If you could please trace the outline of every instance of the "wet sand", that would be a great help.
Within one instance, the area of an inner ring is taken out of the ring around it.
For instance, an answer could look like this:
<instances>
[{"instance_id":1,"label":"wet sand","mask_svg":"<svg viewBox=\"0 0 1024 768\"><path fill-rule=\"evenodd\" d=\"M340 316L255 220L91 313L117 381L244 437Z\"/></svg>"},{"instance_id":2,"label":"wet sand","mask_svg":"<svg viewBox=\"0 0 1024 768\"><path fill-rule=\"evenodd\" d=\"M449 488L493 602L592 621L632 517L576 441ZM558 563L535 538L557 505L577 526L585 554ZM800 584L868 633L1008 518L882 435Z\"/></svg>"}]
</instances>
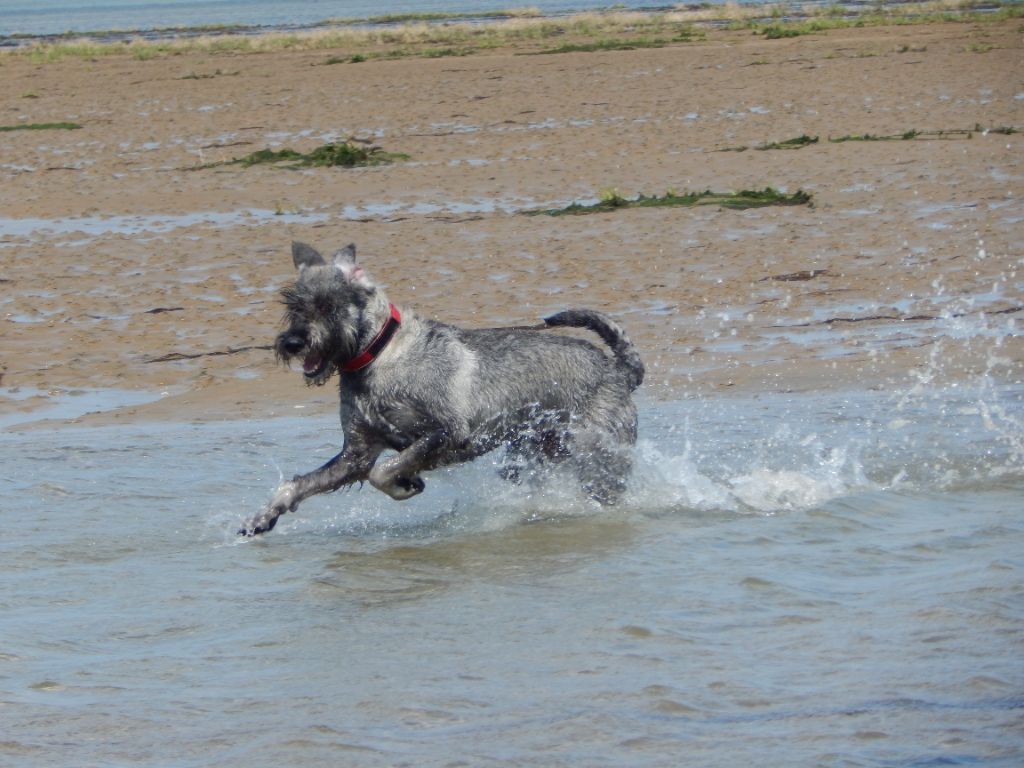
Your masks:
<instances>
[{"instance_id":1,"label":"wet sand","mask_svg":"<svg viewBox=\"0 0 1024 768\"><path fill-rule=\"evenodd\" d=\"M905 387L915 382L985 376L1014 381L1021 379L1024 136L972 129L1024 126L1024 76L1020 20L841 30L776 41L731 31L710 31L703 41L645 50L529 56L512 47L467 57L387 60L328 65L329 53L187 54L140 61L126 56L38 65L22 57L0 57L0 125L75 121L82 129L0 132L0 373L0 411L38 413L82 390L120 390L155 400L84 416L81 421L236 418L336 408L333 386L308 391L267 349L280 326L279 290L293 276L288 244L295 238L329 249L355 241L364 264L403 309L464 325L522 324L573 305L602 309L619 319L640 347L649 369L647 396L672 399L713 394L724 389L786 391ZM667 191L768 188L812 193L813 205L738 211L714 207L637 209L577 217L524 217L520 211L592 199L611 187L626 197ZM411 159L376 168L291 170L279 167L195 166L286 146L302 151L353 135ZM831 143L829 137L958 129L972 133L905 140ZM786 140L805 133L820 141L799 150L719 151Z\"/></svg>"}]
</instances>

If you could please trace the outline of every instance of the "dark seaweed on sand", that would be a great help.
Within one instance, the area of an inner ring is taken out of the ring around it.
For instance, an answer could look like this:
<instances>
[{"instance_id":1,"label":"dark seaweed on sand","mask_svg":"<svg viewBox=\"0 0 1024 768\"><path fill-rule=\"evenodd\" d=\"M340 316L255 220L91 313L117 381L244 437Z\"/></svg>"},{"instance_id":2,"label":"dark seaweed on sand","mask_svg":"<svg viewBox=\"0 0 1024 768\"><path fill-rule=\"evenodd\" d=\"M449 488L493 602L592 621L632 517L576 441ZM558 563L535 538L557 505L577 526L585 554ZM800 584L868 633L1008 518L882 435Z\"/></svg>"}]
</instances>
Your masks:
<instances>
[{"instance_id":1,"label":"dark seaweed on sand","mask_svg":"<svg viewBox=\"0 0 1024 768\"><path fill-rule=\"evenodd\" d=\"M329 167L339 167L348 168L381 165L408 159L408 155L383 151L380 147L373 145L360 146L352 140L323 145L307 153L303 153L287 148L280 150L263 149L240 158L197 166L192 170L197 170L228 165L240 165L247 168L256 165L273 165L284 164L290 168Z\"/></svg>"},{"instance_id":2,"label":"dark seaweed on sand","mask_svg":"<svg viewBox=\"0 0 1024 768\"><path fill-rule=\"evenodd\" d=\"M662 196L646 196L642 194L634 198L624 198L616 192L605 193L597 203L587 205L574 203L564 208L526 211L525 215L547 215L551 216L578 215L607 212L620 209L677 206L691 207L705 205L713 205L733 209L745 209L772 206L808 205L811 201L811 195L800 190L789 195L770 187L759 190L744 190L736 192L716 192L709 190L703 192L683 193L668 192Z\"/></svg>"}]
</instances>

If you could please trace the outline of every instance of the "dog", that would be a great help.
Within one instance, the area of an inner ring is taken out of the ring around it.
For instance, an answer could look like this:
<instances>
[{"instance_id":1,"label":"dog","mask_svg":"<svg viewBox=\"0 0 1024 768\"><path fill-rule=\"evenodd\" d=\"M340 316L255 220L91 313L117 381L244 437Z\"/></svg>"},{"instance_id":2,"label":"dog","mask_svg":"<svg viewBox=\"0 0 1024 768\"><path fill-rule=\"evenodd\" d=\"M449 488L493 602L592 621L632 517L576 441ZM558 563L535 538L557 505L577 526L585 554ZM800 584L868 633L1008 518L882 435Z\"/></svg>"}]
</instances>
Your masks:
<instances>
[{"instance_id":1,"label":"dog","mask_svg":"<svg viewBox=\"0 0 1024 768\"><path fill-rule=\"evenodd\" d=\"M292 256L299 277L282 292L287 328L277 336L274 347L278 359L286 364L301 359L303 377L309 385L322 385L337 373L340 381L340 415L344 438L343 450L320 468L281 484L266 507L238 531L250 537L272 530L281 514L292 512L306 498L364 481L398 501L424 492L423 472L475 458L503 446L514 463L508 476L515 478L517 461L538 465L570 463L585 493L600 504L613 504L626 488L637 431L637 413L631 394L643 381L645 365L624 331L604 314L586 309L566 310L545 319L542 325L519 328L466 329L422 318L394 306L357 261L354 244L341 249L328 261L311 246L293 241ZM560 326L593 330L611 350L611 356L584 339L546 331ZM389 449L396 454L380 458Z\"/></svg>"}]
</instances>

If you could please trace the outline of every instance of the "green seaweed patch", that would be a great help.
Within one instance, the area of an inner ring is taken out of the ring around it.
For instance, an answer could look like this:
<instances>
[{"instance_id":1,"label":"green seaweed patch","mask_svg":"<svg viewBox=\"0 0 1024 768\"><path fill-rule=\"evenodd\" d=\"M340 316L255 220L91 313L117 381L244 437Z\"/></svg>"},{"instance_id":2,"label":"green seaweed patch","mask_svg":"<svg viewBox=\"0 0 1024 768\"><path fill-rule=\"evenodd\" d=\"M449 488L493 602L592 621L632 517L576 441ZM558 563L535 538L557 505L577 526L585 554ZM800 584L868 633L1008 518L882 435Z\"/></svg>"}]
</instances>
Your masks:
<instances>
[{"instance_id":1,"label":"green seaweed patch","mask_svg":"<svg viewBox=\"0 0 1024 768\"><path fill-rule=\"evenodd\" d=\"M357 167L376 166L409 159L408 155L400 153L386 152L376 145L360 146L350 141L323 145L306 154L287 148L280 150L263 149L240 158L197 166L194 170L230 165L240 165L246 168L258 165L273 165L286 164L290 168L329 167Z\"/></svg>"},{"instance_id":2,"label":"green seaweed patch","mask_svg":"<svg viewBox=\"0 0 1024 768\"><path fill-rule=\"evenodd\" d=\"M670 38L658 37L654 38L644 37L621 39L610 39L604 38L584 43L567 44L554 48L533 52L529 52L521 55L540 55L570 53L582 53L660 48L676 43L690 42L704 39L704 34L693 30L685 30Z\"/></svg>"},{"instance_id":3,"label":"green seaweed patch","mask_svg":"<svg viewBox=\"0 0 1024 768\"><path fill-rule=\"evenodd\" d=\"M330 66L339 64L356 63L362 63L368 61L368 56L364 54L351 54L353 55L336 56L332 56L322 63L327 66Z\"/></svg>"},{"instance_id":4,"label":"green seaweed patch","mask_svg":"<svg viewBox=\"0 0 1024 768\"><path fill-rule=\"evenodd\" d=\"M803 135L793 138L756 147L754 149L763 150L784 150L799 149L814 144L818 143L819 139L817 136L812 137L807 135Z\"/></svg>"},{"instance_id":5,"label":"green seaweed patch","mask_svg":"<svg viewBox=\"0 0 1024 768\"><path fill-rule=\"evenodd\" d=\"M36 123L0 126L0 132L6 132L22 130L74 130L81 129L83 126L79 124L70 122L57 122L55 123Z\"/></svg>"},{"instance_id":6,"label":"green seaweed patch","mask_svg":"<svg viewBox=\"0 0 1024 768\"><path fill-rule=\"evenodd\" d=\"M384 152L379 146L358 146L350 142L343 142L323 145L306 154L289 149L275 151L267 149L258 151L232 162L246 167L261 164L289 163L295 167L346 167L371 166L385 164L398 160L408 159L407 155Z\"/></svg>"},{"instance_id":7,"label":"green seaweed patch","mask_svg":"<svg viewBox=\"0 0 1024 768\"><path fill-rule=\"evenodd\" d=\"M751 149L760 151L777 150L791 150L800 149L807 146L818 143L819 139L817 136L812 137L807 135L802 135L789 139L765 144L752 147L744 146L726 148L716 151L727 152L742 152Z\"/></svg>"},{"instance_id":8,"label":"green seaweed patch","mask_svg":"<svg viewBox=\"0 0 1024 768\"><path fill-rule=\"evenodd\" d=\"M902 133L884 135L868 134L847 135L833 138L829 137L830 143L858 142L897 141L949 139L971 139L973 131L966 129L951 129L949 130L933 130L929 131L909 130Z\"/></svg>"},{"instance_id":9,"label":"green seaweed patch","mask_svg":"<svg viewBox=\"0 0 1024 768\"><path fill-rule=\"evenodd\" d=\"M586 53L608 51L634 50L641 48L663 47L666 43L662 40L644 39L618 40L601 39L591 42L585 43L567 44L557 47L529 53L523 55L541 55L571 53Z\"/></svg>"},{"instance_id":10,"label":"green seaweed patch","mask_svg":"<svg viewBox=\"0 0 1024 768\"><path fill-rule=\"evenodd\" d=\"M372 60L392 60L406 58L441 58L471 56L480 49L469 47L450 47L398 48L393 50L365 53L359 53L343 56L333 56L324 61L323 65L330 65L356 63L362 63Z\"/></svg>"},{"instance_id":11,"label":"green seaweed patch","mask_svg":"<svg viewBox=\"0 0 1024 768\"><path fill-rule=\"evenodd\" d=\"M678 193L670 191L661 196L648 196L641 194L635 198L625 198L614 190L602 192L598 202L591 204L572 203L564 208L524 211L524 215L541 215L556 216L601 213L622 209L679 206L686 207L705 206L709 205L738 210L771 206L786 206L807 205L811 203L811 195L801 190L791 194L784 193L770 187L759 190L743 190L736 192L719 192L711 191Z\"/></svg>"}]
</instances>

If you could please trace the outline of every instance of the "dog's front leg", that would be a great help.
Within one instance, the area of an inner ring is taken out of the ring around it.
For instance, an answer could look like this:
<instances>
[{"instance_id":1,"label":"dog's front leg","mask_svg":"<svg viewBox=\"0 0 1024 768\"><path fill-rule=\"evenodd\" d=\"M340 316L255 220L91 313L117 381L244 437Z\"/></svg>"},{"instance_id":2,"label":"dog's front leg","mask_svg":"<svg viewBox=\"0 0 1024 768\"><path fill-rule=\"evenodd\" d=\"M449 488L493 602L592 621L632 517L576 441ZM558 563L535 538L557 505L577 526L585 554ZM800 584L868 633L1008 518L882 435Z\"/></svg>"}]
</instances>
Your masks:
<instances>
[{"instance_id":1,"label":"dog's front leg","mask_svg":"<svg viewBox=\"0 0 1024 768\"><path fill-rule=\"evenodd\" d=\"M425 483L419 476L419 472L439 465L441 457L450 446L450 436L446 430L438 430L419 438L395 456L378 463L369 473L369 481L373 486L397 500L405 500L424 491Z\"/></svg>"},{"instance_id":2,"label":"dog's front leg","mask_svg":"<svg viewBox=\"0 0 1024 768\"><path fill-rule=\"evenodd\" d=\"M357 452L347 448L318 469L303 475L296 475L292 480L281 484L266 507L239 530L239 535L250 536L264 533L273 529L279 517L286 512L293 512L303 500L311 496L336 490L345 485L364 480L379 452Z\"/></svg>"}]
</instances>

